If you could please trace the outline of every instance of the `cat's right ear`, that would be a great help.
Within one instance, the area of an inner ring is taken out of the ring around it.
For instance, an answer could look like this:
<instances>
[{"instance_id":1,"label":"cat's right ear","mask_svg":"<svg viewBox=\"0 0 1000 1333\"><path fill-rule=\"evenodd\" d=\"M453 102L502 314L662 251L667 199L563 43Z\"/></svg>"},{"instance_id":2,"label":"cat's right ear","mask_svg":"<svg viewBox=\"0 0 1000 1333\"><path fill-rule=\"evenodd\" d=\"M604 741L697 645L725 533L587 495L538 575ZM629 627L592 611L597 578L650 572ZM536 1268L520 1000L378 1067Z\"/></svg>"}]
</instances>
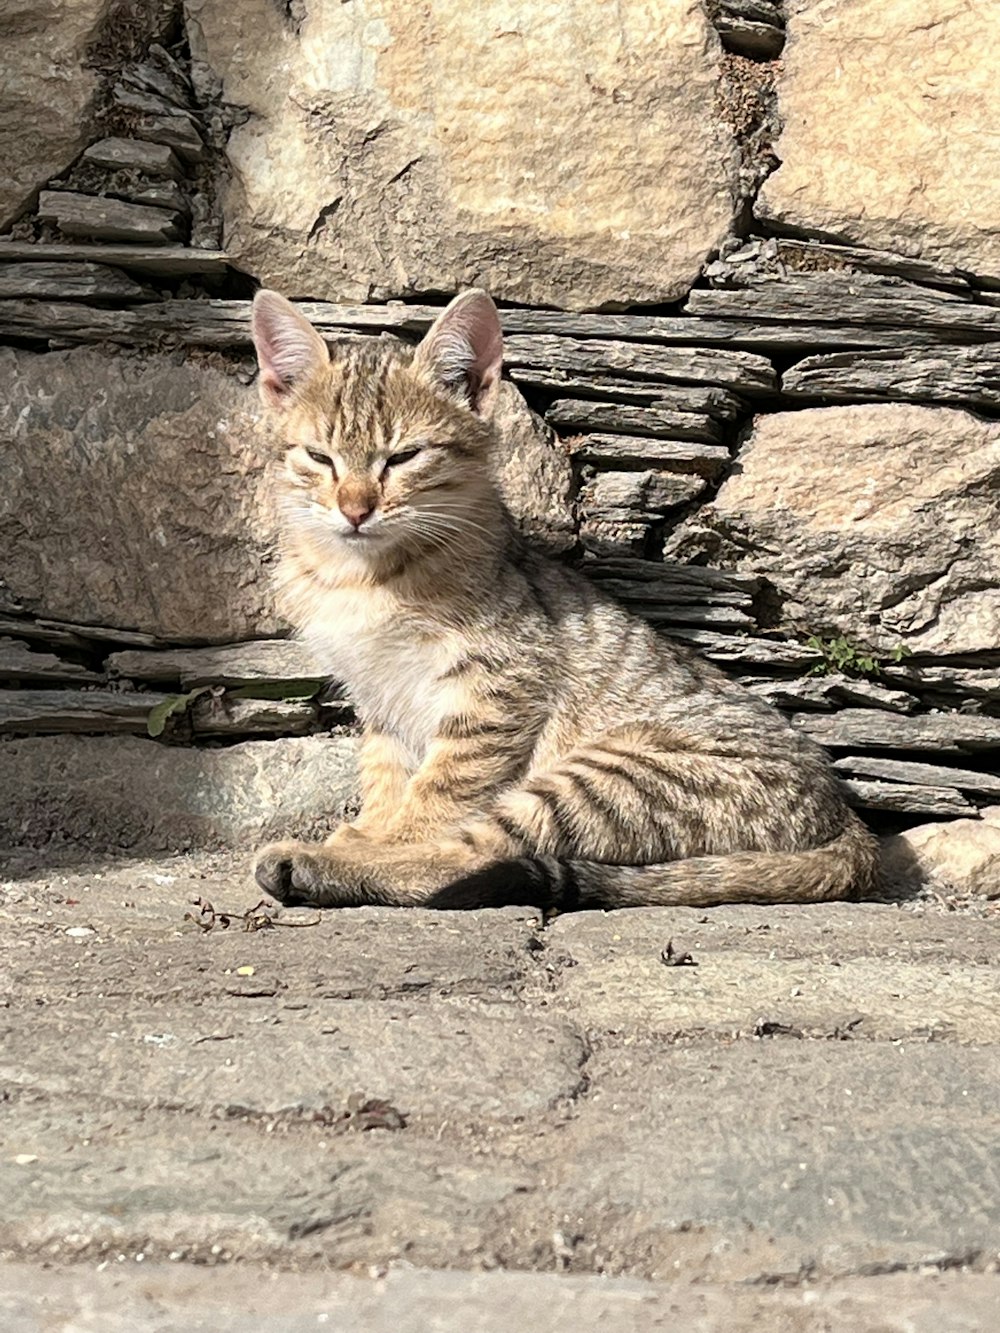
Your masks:
<instances>
[{"instance_id":1,"label":"cat's right ear","mask_svg":"<svg viewBox=\"0 0 1000 1333\"><path fill-rule=\"evenodd\" d=\"M259 387L261 397L266 406L281 410L289 406L293 387L329 363L329 353L326 344L319 334L289 301L274 291L262 288L254 297L252 312L252 334L260 370Z\"/></svg>"}]
</instances>

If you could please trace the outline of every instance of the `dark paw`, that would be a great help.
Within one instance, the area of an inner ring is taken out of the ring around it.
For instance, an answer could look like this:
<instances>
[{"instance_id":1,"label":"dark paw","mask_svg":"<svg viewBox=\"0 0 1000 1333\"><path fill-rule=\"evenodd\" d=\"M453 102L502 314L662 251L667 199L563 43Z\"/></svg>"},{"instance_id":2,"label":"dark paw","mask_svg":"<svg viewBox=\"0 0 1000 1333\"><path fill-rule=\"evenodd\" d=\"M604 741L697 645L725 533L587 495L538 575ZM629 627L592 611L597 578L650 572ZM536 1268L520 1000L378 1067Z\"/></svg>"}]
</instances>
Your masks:
<instances>
[{"instance_id":1,"label":"dark paw","mask_svg":"<svg viewBox=\"0 0 1000 1333\"><path fill-rule=\"evenodd\" d=\"M315 902L319 885L319 879L313 857L299 845L285 843L267 847L258 855L255 866L255 877L260 889L284 905Z\"/></svg>"}]
</instances>

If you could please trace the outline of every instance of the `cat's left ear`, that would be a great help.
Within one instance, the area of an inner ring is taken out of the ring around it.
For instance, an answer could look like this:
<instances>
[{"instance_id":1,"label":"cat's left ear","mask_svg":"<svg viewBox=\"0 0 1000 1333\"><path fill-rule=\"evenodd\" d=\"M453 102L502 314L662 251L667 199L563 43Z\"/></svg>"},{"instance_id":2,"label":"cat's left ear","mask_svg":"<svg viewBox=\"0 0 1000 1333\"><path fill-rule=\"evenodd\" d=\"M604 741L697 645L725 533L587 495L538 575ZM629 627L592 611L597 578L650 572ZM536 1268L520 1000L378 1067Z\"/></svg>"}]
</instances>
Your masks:
<instances>
[{"instance_id":1,"label":"cat's left ear","mask_svg":"<svg viewBox=\"0 0 1000 1333\"><path fill-rule=\"evenodd\" d=\"M440 387L459 392L469 407L479 416L489 417L493 409L499 384L502 360L502 334L498 312L492 300L484 290L472 289L456 297L436 320L417 349L413 366L426 371Z\"/></svg>"},{"instance_id":2,"label":"cat's left ear","mask_svg":"<svg viewBox=\"0 0 1000 1333\"><path fill-rule=\"evenodd\" d=\"M322 337L289 301L274 291L263 289L256 294L252 308L252 334L260 370L259 386L261 397L266 405L280 411L288 407L292 400L295 387L329 363L329 352Z\"/></svg>"}]
</instances>

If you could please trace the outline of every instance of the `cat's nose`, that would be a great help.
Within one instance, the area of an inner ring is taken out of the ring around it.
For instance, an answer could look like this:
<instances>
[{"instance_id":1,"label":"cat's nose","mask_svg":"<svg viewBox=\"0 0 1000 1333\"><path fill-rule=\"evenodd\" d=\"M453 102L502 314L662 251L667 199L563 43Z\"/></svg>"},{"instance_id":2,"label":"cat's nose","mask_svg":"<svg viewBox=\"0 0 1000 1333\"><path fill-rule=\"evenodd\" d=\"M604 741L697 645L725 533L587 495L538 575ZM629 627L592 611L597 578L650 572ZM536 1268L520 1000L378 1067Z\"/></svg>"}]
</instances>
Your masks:
<instances>
[{"instance_id":1,"label":"cat's nose","mask_svg":"<svg viewBox=\"0 0 1000 1333\"><path fill-rule=\"evenodd\" d=\"M346 519L352 524L355 529L359 529L373 512L373 507L361 502L340 502L339 508Z\"/></svg>"}]
</instances>

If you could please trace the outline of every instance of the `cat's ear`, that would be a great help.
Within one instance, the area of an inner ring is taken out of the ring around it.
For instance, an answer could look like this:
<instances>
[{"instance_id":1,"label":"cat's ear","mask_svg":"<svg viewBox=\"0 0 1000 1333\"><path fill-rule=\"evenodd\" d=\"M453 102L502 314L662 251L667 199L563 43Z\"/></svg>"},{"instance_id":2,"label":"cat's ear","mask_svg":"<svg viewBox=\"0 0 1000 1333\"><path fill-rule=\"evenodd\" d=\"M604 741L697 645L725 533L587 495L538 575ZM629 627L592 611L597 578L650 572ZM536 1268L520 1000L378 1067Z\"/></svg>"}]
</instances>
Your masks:
<instances>
[{"instance_id":1,"label":"cat's ear","mask_svg":"<svg viewBox=\"0 0 1000 1333\"><path fill-rule=\"evenodd\" d=\"M470 408L480 416L487 417L491 414L499 385L502 360L502 334L498 313L492 299L482 290L472 289L456 297L436 320L417 349L413 364L428 374L440 386L460 393Z\"/></svg>"},{"instance_id":2,"label":"cat's ear","mask_svg":"<svg viewBox=\"0 0 1000 1333\"><path fill-rule=\"evenodd\" d=\"M288 300L272 290L262 289L255 296L252 309L252 334L260 370L259 386L261 397L266 405L281 410L289 404L293 387L330 362L326 344L319 334Z\"/></svg>"}]
</instances>

